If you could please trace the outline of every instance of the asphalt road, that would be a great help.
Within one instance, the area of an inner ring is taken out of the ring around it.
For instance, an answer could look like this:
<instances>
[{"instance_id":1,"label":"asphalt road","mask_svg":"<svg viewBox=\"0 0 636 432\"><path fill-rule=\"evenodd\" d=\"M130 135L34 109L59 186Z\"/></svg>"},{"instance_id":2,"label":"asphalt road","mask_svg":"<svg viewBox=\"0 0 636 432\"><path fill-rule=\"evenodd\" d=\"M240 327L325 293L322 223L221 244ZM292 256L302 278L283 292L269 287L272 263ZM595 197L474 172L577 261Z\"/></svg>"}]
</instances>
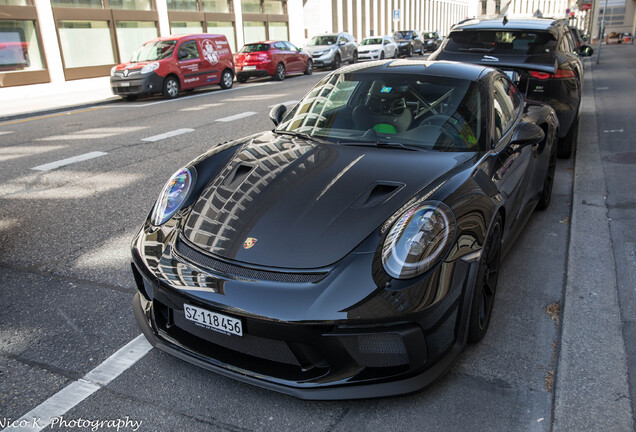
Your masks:
<instances>
[{"instance_id":1,"label":"asphalt road","mask_svg":"<svg viewBox=\"0 0 636 432\"><path fill-rule=\"evenodd\" d=\"M290 77L281 83L263 80L251 81L226 92L218 89L198 91L172 101L150 98L131 103L119 102L78 112L0 123L0 284L0 419L16 419L78 380L140 334L130 307L135 288L129 265L129 242L152 206L165 181L178 168L214 145L273 127L267 115L272 104L299 100L323 75ZM564 286L573 173L573 160L558 162L553 202L547 211L536 212L510 254L505 258L489 333L479 345L469 346L449 373L428 389L408 396L384 399L340 402L307 402L240 383L201 369L153 349L122 374L68 411L63 418L101 420L127 418L142 422L139 431L295 431L408 430L541 431L550 429L553 401L552 378L559 335L557 318ZM82 155L93 158L46 170L48 164ZM153 141L143 140L179 130L181 134ZM228 121L220 120L247 113L252 115Z\"/></svg>"}]
</instances>

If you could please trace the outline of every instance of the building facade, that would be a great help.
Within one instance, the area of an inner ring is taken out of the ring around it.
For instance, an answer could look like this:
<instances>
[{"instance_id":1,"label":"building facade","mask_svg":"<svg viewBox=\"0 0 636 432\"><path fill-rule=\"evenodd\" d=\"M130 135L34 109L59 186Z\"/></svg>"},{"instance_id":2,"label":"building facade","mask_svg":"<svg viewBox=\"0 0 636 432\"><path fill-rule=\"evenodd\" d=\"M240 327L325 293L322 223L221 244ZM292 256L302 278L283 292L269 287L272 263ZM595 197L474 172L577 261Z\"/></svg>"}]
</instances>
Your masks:
<instances>
[{"instance_id":1,"label":"building facade","mask_svg":"<svg viewBox=\"0 0 636 432\"><path fill-rule=\"evenodd\" d=\"M338 32L345 31L350 33L359 41L366 37L390 34L399 30L437 31L441 35L446 35L453 24L466 18L475 16L477 11L477 0L306 0L304 10L305 38L310 38L315 35L327 32Z\"/></svg>"},{"instance_id":2,"label":"building facade","mask_svg":"<svg viewBox=\"0 0 636 432\"><path fill-rule=\"evenodd\" d=\"M364 37L411 29L447 34L453 23L476 14L478 0L0 0L0 88L42 83L54 84L74 80L107 76L114 65L127 60L142 43L158 36L191 33L220 33L226 36L234 53L245 43L271 39L289 40L300 47L313 34L335 31L350 31L359 41Z\"/></svg>"}]
</instances>

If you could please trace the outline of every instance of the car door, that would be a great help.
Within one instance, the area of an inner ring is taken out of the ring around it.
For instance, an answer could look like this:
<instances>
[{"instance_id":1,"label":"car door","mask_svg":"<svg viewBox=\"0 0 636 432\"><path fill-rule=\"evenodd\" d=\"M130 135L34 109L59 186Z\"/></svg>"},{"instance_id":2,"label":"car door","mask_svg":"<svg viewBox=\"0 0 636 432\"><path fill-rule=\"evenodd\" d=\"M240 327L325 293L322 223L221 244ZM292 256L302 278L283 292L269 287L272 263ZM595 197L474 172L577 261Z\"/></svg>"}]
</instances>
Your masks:
<instances>
[{"instance_id":1,"label":"car door","mask_svg":"<svg viewBox=\"0 0 636 432\"><path fill-rule=\"evenodd\" d=\"M182 77L181 88L185 89L192 88L205 84L206 80L206 76L209 72L208 68L205 67L205 62L202 60L196 40L187 40L182 42L177 49L178 65Z\"/></svg>"},{"instance_id":2,"label":"car door","mask_svg":"<svg viewBox=\"0 0 636 432\"><path fill-rule=\"evenodd\" d=\"M533 146L524 146L511 142L515 129L520 120L524 104L523 98L514 84L506 77L498 73L493 80L491 101L492 113L491 135L493 139L494 147L501 164L495 175L495 180L500 191L508 203L508 212L507 217L510 222L511 229L518 223L523 222L522 212L529 200L528 186L531 182L530 174L534 166Z\"/></svg>"},{"instance_id":3,"label":"car door","mask_svg":"<svg viewBox=\"0 0 636 432\"><path fill-rule=\"evenodd\" d=\"M286 50L286 54L285 54L288 58L289 70L295 72L301 72L305 70L305 61L303 57L296 46L286 41L281 43L285 45Z\"/></svg>"},{"instance_id":4,"label":"car door","mask_svg":"<svg viewBox=\"0 0 636 432\"><path fill-rule=\"evenodd\" d=\"M292 72L293 62L289 54L290 54L286 46L283 42L276 42L270 46L270 52L273 65L274 63L274 70L277 64L282 62L285 68L286 73Z\"/></svg>"}]
</instances>

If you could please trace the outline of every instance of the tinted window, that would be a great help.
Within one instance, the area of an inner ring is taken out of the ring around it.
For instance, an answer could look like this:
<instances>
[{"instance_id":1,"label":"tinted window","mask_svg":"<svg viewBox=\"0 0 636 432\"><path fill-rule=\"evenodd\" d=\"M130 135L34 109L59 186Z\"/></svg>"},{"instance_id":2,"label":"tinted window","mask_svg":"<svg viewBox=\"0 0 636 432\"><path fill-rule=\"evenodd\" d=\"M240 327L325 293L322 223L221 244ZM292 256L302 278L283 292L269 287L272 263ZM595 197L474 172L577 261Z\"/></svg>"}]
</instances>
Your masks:
<instances>
[{"instance_id":1,"label":"tinted window","mask_svg":"<svg viewBox=\"0 0 636 432\"><path fill-rule=\"evenodd\" d=\"M393 36L396 39L412 39L413 37L413 33L410 31L402 31L398 32L395 32Z\"/></svg>"},{"instance_id":2,"label":"tinted window","mask_svg":"<svg viewBox=\"0 0 636 432\"><path fill-rule=\"evenodd\" d=\"M283 42L286 46L289 51L298 51L297 47L289 42Z\"/></svg>"},{"instance_id":3,"label":"tinted window","mask_svg":"<svg viewBox=\"0 0 636 432\"><path fill-rule=\"evenodd\" d=\"M244 45L242 49L238 52L243 53L251 53L256 52L267 51L271 48L269 44L247 44L249 45Z\"/></svg>"},{"instance_id":4,"label":"tinted window","mask_svg":"<svg viewBox=\"0 0 636 432\"><path fill-rule=\"evenodd\" d=\"M281 50L287 50L287 48L284 42L278 42L274 44L274 48Z\"/></svg>"},{"instance_id":5,"label":"tinted window","mask_svg":"<svg viewBox=\"0 0 636 432\"><path fill-rule=\"evenodd\" d=\"M511 82L501 76L495 80L494 86L493 103L494 113L495 139L500 139L508 131L515 121L518 115L523 100L516 88Z\"/></svg>"},{"instance_id":6,"label":"tinted window","mask_svg":"<svg viewBox=\"0 0 636 432\"><path fill-rule=\"evenodd\" d=\"M179 49L179 56L181 61L197 59L199 58L199 53L195 41L190 41L183 44ZM185 53L185 58L184 56Z\"/></svg>"},{"instance_id":7,"label":"tinted window","mask_svg":"<svg viewBox=\"0 0 636 432\"><path fill-rule=\"evenodd\" d=\"M511 31L463 31L459 32L451 32L445 51L458 52L495 53L501 55L551 55L556 50L556 41L551 33L545 32Z\"/></svg>"},{"instance_id":8,"label":"tinted window","mask_svg":"<svg viewBox=\"0 0 636 432\"><path fill-rule=\"evenodd\" d=\"M336 44L337 36L333 35L328 35L330 36L317 36L313 38L312 39L309 43L308 46L330 45Z\"/></svg>"}]
</instances>

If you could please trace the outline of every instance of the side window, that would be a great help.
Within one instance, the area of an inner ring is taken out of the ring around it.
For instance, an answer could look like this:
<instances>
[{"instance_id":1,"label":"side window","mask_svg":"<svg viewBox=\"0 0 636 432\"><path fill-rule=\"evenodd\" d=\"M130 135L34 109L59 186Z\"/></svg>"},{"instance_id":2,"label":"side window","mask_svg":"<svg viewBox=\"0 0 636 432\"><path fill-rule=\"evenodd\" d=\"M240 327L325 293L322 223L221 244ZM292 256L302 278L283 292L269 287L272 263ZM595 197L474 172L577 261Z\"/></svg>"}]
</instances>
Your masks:
<instances>
[{"instance_id":1,"label":"side window","mask_svg":"<svg viewBox=\"0 0 636 432\"><path fill-rule=\"evenodd\" d=\"M285 50L283 51L289 50L283 42L276 42L273 47L279 50Z\"/></svg>"},{"instance_id":2,"label":"side window","mask_svg":"<svg viewBox=\"0 0 636 432\"><path fill-rule=\"evenodd\" d=\"M495 79L493 99L494 115L494 127L495 125L494 138L497 140L504 136L516 120L521 106L523 102L522 96L518 92L515 86L509 81L502 77Z\"/></svg>"},{"instance_id":3,"label":"side window","mask_svg":"<svg viewBox=\"0 0 636 432\"><path fill-rule=\"evenodd\" d=\"M298 51L297 47L292 44L289 42L281 42L284 43L287 48L287 50L295 52Z\"/></svg>"},{"instance_id":4,"label":"side window","mask_svg":"<svg viewBox=\"0 0 636 432\"><path fill-rule=\"evenodd\" d=\"M188 41L181 45L179 49L179 60L184 61L198 59L199 57L199 53L195 41Z\"/></svg>"}]
</instances>

